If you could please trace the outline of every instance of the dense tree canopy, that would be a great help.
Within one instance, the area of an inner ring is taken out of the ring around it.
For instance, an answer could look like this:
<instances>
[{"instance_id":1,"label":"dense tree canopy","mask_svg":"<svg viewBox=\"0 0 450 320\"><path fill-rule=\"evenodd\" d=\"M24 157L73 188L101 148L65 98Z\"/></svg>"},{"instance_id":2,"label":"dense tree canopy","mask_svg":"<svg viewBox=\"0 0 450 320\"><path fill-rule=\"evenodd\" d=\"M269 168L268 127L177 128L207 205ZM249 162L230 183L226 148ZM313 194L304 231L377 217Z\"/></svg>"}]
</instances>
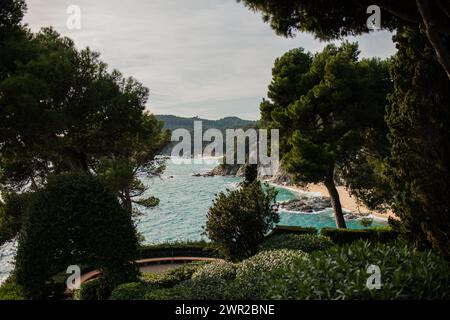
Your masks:
<instances>
[{"instance_id":1,"label":"dense tree canopy","mask_svg":"<svg viewBox=\"0 0 450 320\"><path fill-rule=\"evenodd\" d=\"M368 166L387 175L391 187L395 213L401 217L403 229L418 241L431 243L434 247L449 256L450 238L448 203L449 186L448 180L450 145L449 147L448 98L450 76L450 2L442 0L393 1L389 0L362 1L352 0L326 0L322 1L300 0L241 0L245 5L251 9L262 13L264 18L279 35L292 36L297 31L311 32L320 39L329 40L369 32L366 26L366 21L369 16L365 11L369 5L378 5L381 9L381 28L396 31L398 35L394 39L399 50L392 64L392 77L394 81L395 90L391 97L391 106L386 117L392 151L388 162L384 164L376 161ZM363 191L360 195L370 196L370 192L365 191L363 175L352 179L352 183L360 186Z\"/></svg>"},{"instance_id":2,"label":"dense tree canopy","mask_svg":"<svg viewBox=\"0 0 450 320\"><path fill-rule=\"evenodd\" d=\"M386 118L390 129L389 138L392 144L392 154L389 160L386 173L392 186L393 193L396 199L394 208L397 215L399 215L410 237L422 243L429 242L437 249L450 256L450 143L450 82L434 58L433 50L425 37L416 29L406 27L399 30L395 38L399 50L392 63L392 76L395 82L395 91L390 97L390 104Z\"/></svg>"},{"instance_id":3,"label":"dense tree canopy","mask_svg":"<svg viewBox=\"0 0 450 320\"><path fill-rule=\"evenodd\" d=\"M386 131L384 116L386 97L391 85L388 76L387 63L374 59L358 60L359 51L356 44L344 43L340 48L330 44L320 53L314 56L299 49L295 49L276 60L273 70L273 78L269 87L268 100L263 101L261 105L262 119L282 129L284 155L283 160L288 172L292 173L298 183L314 183L323 182L331 195L338 227L346 227L335 183L339 173L346 175L360 173L361 163L357 161L374 143L380 129ZM345 170L351 166L353 170Z\"/></svg>"},{"instance_id":4,"label":"dense tree canopy","mask_svg":"<svg viewBox=\"0 0 450 320\"><path fill-rule=\"evenodd\" d=\"M125 78L116 70L111 72L107 70L107 65L99 59L99 54L87 48L80 51L76 49L72 40L61 36L53 30L48 28L35 35L28 35L22 39L29 54L23 61L14 60L15 68L4 67L13 70L0 80L0 168L0 183L6 188L19 191L30 185L35 189L44 184L49 174L78 170L89 172L96 172L107 178L103 181L114 183L110 186L118 195L129 212L133 211L131 199L135 196L142 196L146 188L137 178L138 173L144 173L148 175L159 174L164 168L154 158L169 140L168 132L163 131L163 124L145 110L149 90L132 78ZM140 204L150 206L158 203L154 198L140 199ZM126 168L127 174L117 173L114 168ZM5 50L10 50L13 42L3 43ZM119 167L115 162L123 164Z\"/></svg>"},{"instance_id":5,"label":"dense tree canopy","mask_svg":"<svg viewBox=\"0 0 450 320\"><path fill-rule=\"evenodd\" d=\"M27 298L40 299L47 298L51 292L52 277L60 273L64 273L69 265L87 266L102 269L104 277L116 285L125 281L133 280L137 270L130 262L136 258L137 241L133 224L129 215L119 204L118 200L105 187L98 179L90 175L82 173L70 173L51 178L45 187L34 194L25 216L24 226L19 237L19 243L16 261L16 275L17 281L23 288Z\"/></svg>"},{"instance_id":6,"label":"dense tree canopy","mask_svg":"<svg viewBox=\"0 0 450 320\"><path fill-rule=\"evenodd\" d=\"M261 12L265 21L269 22L271 26L278 34L292 36L297 31L311 32L319 38L325 40L329 40L351 35L357 35L369 32L366 22L369 16L366 9L372 5L377 5L382 9L381 28L393 30L406 24L417 28L421 26L428 40L435 52L435 56L450 78L450 52L449 48L450 28L450 2L443 0L403 0L399 1L385 0L321 0L237 0L253 10Z\"/></svg>"}]
</instances>

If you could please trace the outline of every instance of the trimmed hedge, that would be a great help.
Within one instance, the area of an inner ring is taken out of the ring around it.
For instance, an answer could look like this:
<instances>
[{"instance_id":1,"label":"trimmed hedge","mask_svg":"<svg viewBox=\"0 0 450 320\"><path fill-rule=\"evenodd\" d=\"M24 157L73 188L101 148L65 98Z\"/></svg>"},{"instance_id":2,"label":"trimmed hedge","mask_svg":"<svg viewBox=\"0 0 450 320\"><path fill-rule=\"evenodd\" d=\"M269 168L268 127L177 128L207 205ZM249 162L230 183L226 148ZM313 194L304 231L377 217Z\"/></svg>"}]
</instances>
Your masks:
<instances>
[{"instance_id":1,"label":"trimmed hedge","mask_svg":"<svg viewBox=\"0 0 450 320\"><path fill-rule=\"evenodd\" d=\"M196 242L182 242L168 243L152 245L143 245L138 248L138 258L140 259L158 257L188 256L208 257L217 256L217 251L213 244L202 241Z\"/></svg>"},{"instance_id":2,"label":"trimmed hedge","mask_svg":"<svg viewBox=\"0 0 450 320\"><path fill-rule=\"evenodd\" d=\"M304 234L310 234L314 235L318 233L318 229L313 227L307 227L291 226L277 225L267 236L267 238L269 238L276 235L287 234L299 234L297 235Z\"/></svg>"},{"instance_id":3,"label":"trimmed hedge","mask_svg":"<svg viewBox=\"0 0 450 320\"><path fill-rule=\"evenodd\" d=\"M102 277L100 277L89 281L81 285L80 289L75 292L75 298L79 300L107 300L111 294L113 288L112 284Z\"/></svg>"},{"instance_id":4,"label":"trimmed hedge","mask_svg":"<svg viewBox=\"0 0 450 320\"><path fill-rule=\"evenodd\" d=\"M322 250L331 247L334 243L327 237L321 235L303 234L288 234L286 233L273 236L269 238L260 245L260 250L289 249L294 250L299 250L307 253L312 252L318 250Z\"/></svg>"},{"instance_id":5,"label":"trimmed hedge","mask_svg":"<svg viewBox=\"0 0 450 320\"><path fill-rule=\"evenodd\" d=\"M378 242L385 243L398 239L399 233L389 228L383 228L361 229L343 229L327 228L323 228L320 233L321 235L329 237L333 242L340 245L344 244L348 244L358 240L366 240L372 242Z\"/></svg>"}]
</instances>

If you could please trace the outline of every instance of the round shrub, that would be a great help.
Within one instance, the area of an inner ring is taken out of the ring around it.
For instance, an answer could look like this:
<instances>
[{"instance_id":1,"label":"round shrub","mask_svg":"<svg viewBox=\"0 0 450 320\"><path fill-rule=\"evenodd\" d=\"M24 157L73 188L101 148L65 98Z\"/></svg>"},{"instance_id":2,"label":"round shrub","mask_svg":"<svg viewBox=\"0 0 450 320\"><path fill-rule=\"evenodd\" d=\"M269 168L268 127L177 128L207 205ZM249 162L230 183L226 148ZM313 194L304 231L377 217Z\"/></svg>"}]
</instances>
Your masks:
<instances>
[{"instance_id":1,"label":"round shrub","mask_svg":"<svg viewBox=\"0 0 450 320\"><path fill-rule=\"evenodd\" d=\"M263 242L259 249L262 250L287 249L298 250L308 253L318 250L323 250L328 248L335 244L327 237L319 235L306 234L302 235L292 234L279 234L271 237L264 242Z\"/></svg>"},{"instance_id":2,"label":"round shrub","mask_svg":"<svg viewBox=\"0 0 450 320\"><path fill-rule=\"evenodd\" d=\"M267 234L279 220L279 215L273 208L276 196L276 191L270 187L263 188L260 182L255 182L251 183L246 183L238 190L220 193L209 210L205 228L205 232L211 240L218 245L221 255L230 260L237 261L253 255L257 252L258 246Z\"/></svg>"},{"instance_id":3,"label":"round shrub","mask_svg":"<svg viewBox=\"0 0 450 320\"><path fill-rule=\"evenodd\" d=\"M236 264L230 262L222 261L212 262L200 268L192 275L192 279L197 279L195 280L204 279L214 279L233 280L236 276Z\"/></svg>"},{"instance_id":4,"label":"round shrub","mask_svg":"<svg viewBox=\"0 0 450 320\"><path fill-rule=\"evenodd\" d=\"M112 285L104 278L100 277L87 282L82 284L77 295L79 300L106 300L110 297L112 289Z\"/></svg>"},{"instance_id":5,"label":"round shrub","mask_svg":"<svg viewBox=\"0 0 450 320\"><path fill-rule=\"evenodd\" d=\"M150 288L148 285L142 282L134 282L132 283L128 283L120 285L113 290L110 296L110 300L144 300L145 294L149 292Z\"/></svg>"},{"instance_id":6,"label":"round shrub","mask_svg":"<svg viewBox=\"0 0 450 320\"><path fill-rule=\"evenodd\" d=\"M420 251L413 247L404 243L398 242L390 244L372 243L359 240L350 245L346 245L341 247L335 246L327 250L315 252L309 255L307 259L298 259L291 267L278 269L268 275L266 280L271 284L261 298L274 299L450 299L450 270L448 262L430 251ZM367 270L370 265L375 265L379 267L381 272L381 288L370 290L366 285L370 274Z\"/></svg>"},{"instance_id":7,"label":"round shrub","mask_svg":"<svg viewBox=\"0 0 450 320\"><path fill-rule=\"evenodd\" d=\"M254 256L239 263L236 272L236 279L227 290L232 294L231 299L258 299L266 291L266 287L271 285L266 279L266 278L273 270L284 267L289 268L297 260L302 257L306 256L306 254L298 250L278 249L280 250L273 250L263 251Z\"/></svg>"},{"instance_id":8,"label":"round shrub","mask_svg":"<svg viewBox=\"0 0 450 320\"><path fill-rule=\"evenodd\" d=\"M69 265L88 265L103 270L103 276L114 285L134 280L137 274L137 268L129 262L134 260L136 256L137 241L136 234L131 218L120 205L116 197L108 192L102 183L93 176L81 173L71 173L57 176L49 180L45 188L36 192L33 196L26 211L23 228L20 234L16 262L16 272L17 282L23 287L25 296L32 299L49 299L49 290L52 286L52 277L66 270Z\"/></svg>"}]
</instances>

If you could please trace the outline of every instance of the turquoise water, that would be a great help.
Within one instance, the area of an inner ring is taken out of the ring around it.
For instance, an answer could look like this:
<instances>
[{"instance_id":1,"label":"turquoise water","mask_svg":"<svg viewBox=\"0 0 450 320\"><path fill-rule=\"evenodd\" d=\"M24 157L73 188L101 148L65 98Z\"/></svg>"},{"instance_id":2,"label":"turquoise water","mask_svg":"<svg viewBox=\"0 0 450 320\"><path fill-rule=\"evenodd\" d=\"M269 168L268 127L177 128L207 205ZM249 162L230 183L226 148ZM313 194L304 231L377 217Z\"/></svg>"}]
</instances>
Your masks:
<instances>
[{"instance_id":1,"label":"turquoise water","mask_svg":"<svg viewBox=\"0 0 450 320\"><path fill-rule=\"evenodd\" d=\"M145 181L149 188L149 194L156 196L160 199L160 205L155 208L142 210L143 214L139 219L137 226L139 231L145 238L145 243L159 243L163 242L206 239L202 234L204 225L206 221L206 215L217 193L234 188L242 179L234 177L193 177L192 172L203 172L214 168L217 164L175 164L168 160L166 171L162 177ZM331 208L315 214L280 211L280 224L285 225L323 228L324 227L335 227L335 222ZM296 193L284 188L277 188L277 201L285 201L297 198ZM349 220L346 225L350 228L364 228L358 222ZM379 226L385 224L375 220L372 226Z\"/></svg>"}]
</instances>

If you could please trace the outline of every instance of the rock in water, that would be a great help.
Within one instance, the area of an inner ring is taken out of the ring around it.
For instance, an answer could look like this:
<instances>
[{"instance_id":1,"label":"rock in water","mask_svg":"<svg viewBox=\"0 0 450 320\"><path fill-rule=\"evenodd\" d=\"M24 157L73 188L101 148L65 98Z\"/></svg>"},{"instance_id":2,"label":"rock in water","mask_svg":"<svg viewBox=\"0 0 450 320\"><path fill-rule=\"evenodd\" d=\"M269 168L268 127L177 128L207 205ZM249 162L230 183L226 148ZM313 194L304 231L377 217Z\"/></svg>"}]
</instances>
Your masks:
<instances>
[{"instance_id":1,"label":"rock in water","mask_svg":"<svg viewBox=\"0 0 450 320\"><path fill-rule=\"evenodd\" d=\"M303 212L315 212L324 210L331 207L331 201L329 197L317 197L301 195L300 194L299 199L295 199L284 202L280 204L280 207L285 210Z\"/></svg>"}]
</instances>

